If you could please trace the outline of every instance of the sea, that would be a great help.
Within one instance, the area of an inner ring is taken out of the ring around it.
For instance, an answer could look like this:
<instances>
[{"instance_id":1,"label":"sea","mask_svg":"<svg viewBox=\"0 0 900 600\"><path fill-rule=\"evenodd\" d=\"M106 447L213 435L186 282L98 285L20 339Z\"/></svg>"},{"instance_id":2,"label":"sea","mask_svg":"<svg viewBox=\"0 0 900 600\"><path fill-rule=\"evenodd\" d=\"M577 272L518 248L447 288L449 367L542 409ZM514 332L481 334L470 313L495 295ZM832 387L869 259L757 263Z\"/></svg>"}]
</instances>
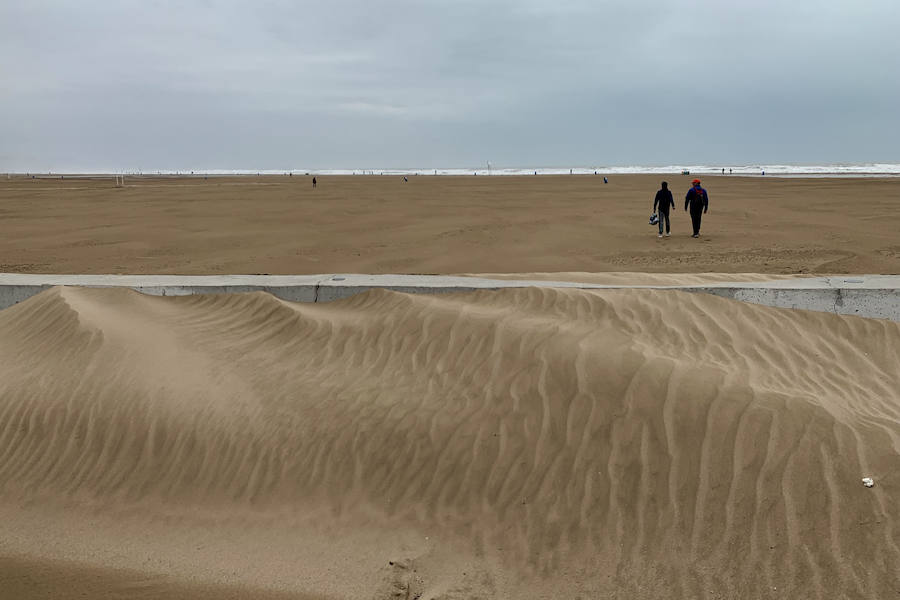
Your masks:
<instances>
[{"instance_id":1,"label":"sea","mask_svg":"<svg viewBox=\"0 0 900 600\"><path fill-rule=\"evenodd\" d=\"M53 174L93 174L225 176L230 175L379 175L404 176L434 175L447 176L473 176L583 175L657 174L661 175L682 174L708 175L713 174L728 174L746 176L805 177L900 177L900 163L857 163L853 164L785 164L717 165L697 164L611 166L513 167L500 167L487 164L483 166L443 168L318 168L266 169L174 169L81 170L54 170Z\"/></svg>"}]
</instances>

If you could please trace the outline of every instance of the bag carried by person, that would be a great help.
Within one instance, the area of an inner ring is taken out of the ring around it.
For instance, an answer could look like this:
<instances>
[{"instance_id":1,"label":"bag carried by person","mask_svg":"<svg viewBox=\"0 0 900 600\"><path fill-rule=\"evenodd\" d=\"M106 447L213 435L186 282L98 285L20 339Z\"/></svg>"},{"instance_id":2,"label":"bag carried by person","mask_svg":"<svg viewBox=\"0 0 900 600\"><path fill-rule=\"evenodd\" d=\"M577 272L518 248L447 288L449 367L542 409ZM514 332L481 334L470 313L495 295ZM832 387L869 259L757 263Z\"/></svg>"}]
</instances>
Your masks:
<instances>
[{"instance_id":1,"label":"bag carried by person","mask_svg":"<svg viewBox=\"0 0 900 600\"><path fill-rule=\"evenodd\" d=\"M653 226L658 224L659 220L657 213L652 213L649 220L649 225Z\"/></svg>"}]
</instances>

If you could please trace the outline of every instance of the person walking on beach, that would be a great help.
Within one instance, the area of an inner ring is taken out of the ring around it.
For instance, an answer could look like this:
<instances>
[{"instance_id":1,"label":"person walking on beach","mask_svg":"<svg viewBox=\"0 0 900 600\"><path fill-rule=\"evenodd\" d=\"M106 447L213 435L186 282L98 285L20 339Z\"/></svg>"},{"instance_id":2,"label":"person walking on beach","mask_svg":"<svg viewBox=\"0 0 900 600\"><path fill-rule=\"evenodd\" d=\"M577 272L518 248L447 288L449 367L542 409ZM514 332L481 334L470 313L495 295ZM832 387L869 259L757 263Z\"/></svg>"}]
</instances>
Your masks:
<instances>
[{"instance_id":1,"label":"person walking on beach","mask_svg":"<svg viewBox=\"0 0 900 600\"><path fill-rule=\"evenodd\" d=\"M693 238L699 238L702 215L708 211L708 195L705 189L701 188L701 181L695 178L692 183L692 187L687 193L685 199L685 212L690 208L693 231Z\"/></svg>"},{"instance_id":2,"label":"person walking on beach","mask_svg":"<svg viewBox=\"0 0 900 600\"><path fill-rule=\"evenodd\" d=\"M658 219L659 233L658 238L663 238L663 220L665 220L665 235L670 237L670 215L669 210L671 205L673 209L675 205L672 193L668 188L668 183L664 180L661 184L661 189L656 194L652 210L655 214L658 208L659 221Z\"/></svg>"},{"instance_id":3,"label":"person walking on beach","mask_svg":"<svg viewBox=\"0 0 900 600\"><path fill-rule=\"evenodd\" d=\"M316 177L313 177L312 181L312 185L313 189L315 189L317 185L317 182Z\"/></svg>"}]
</instances>

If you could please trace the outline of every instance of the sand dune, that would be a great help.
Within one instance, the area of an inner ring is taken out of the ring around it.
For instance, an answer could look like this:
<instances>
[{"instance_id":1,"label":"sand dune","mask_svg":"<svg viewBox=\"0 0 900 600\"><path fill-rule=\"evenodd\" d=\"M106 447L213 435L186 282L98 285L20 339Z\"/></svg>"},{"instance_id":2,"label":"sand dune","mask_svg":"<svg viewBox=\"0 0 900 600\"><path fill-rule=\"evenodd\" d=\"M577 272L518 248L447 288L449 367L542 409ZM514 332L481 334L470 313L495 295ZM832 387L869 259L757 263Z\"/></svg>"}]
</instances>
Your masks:
<instances>
[{"instance_id":1,"label":"sand dune","mask_svg":"<svg viewBox=\"0 0 900 600\"><path fill-rule=\"evenodd\" d=\"M76 597L84 581L117 581L86 588L93 597L153 596L263 597L436 598L836 598L888 598L900 591L900 325L891 322L755 306L706 295L668 291L519 289L424 297L376 290L331 304L290 304L262 294L159 298L124 290L54 288L0 313L0 564L0 597ZM875 488L862 487L863 476L875 478Z\"/></svg>"}]
</instances>

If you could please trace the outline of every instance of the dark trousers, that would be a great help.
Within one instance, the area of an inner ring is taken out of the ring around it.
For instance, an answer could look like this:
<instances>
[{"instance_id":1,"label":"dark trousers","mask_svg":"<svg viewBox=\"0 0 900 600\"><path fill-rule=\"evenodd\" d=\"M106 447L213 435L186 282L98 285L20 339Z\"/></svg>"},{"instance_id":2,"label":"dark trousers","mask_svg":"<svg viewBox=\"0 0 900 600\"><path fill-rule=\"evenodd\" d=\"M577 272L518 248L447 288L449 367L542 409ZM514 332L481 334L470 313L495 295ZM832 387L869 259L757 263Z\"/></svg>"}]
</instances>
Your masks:
<instances>
[{"instance_id":1,"label":"dark trousers","mask_svg":"<svg viewBox=\"0 0 900 600\"><path fill-rule=\"evenodd\" d=\"M658 213L659 222L658 220L659 233L662 234L663 232L663 222L665 219L665 229L666 233L670 233L670 220L669 213L660 210Z\"/></svg>"},{"instance_id":2,"label":"dark trousers","mask_svg":"<svg viewBox=\"0 0 900 600\"><path fill-rule=\"evenodd\" d=\"M691 206L690 212L693 230L693 235L698 235L700 232L701 223L703 211L702 207L695 209Z\"/></svg>"}]
</instances>

